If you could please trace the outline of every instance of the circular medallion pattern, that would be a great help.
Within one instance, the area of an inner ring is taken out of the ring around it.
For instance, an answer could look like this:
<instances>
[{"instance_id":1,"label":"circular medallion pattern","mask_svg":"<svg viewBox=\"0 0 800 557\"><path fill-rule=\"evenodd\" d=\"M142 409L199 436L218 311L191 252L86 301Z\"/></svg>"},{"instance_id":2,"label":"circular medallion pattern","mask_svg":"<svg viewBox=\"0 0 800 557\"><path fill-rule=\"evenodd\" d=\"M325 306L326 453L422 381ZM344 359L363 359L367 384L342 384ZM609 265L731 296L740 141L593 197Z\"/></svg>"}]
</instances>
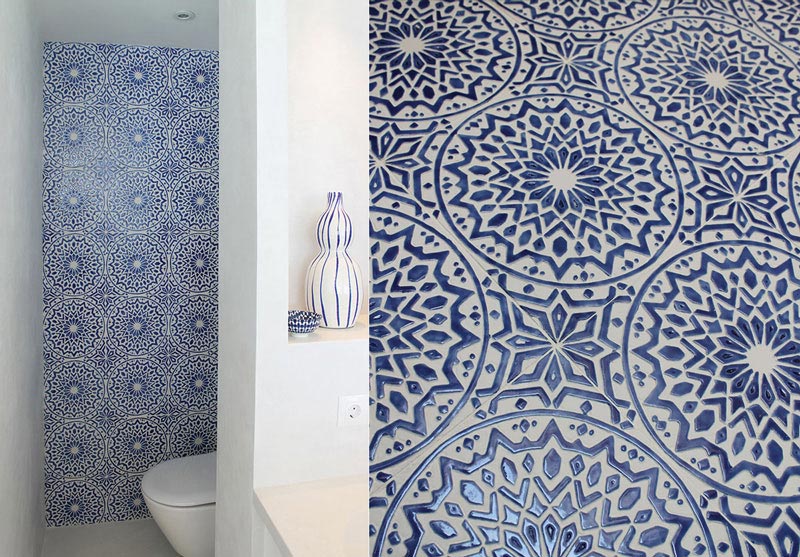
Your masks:
<instances>
[{"instance_id":1,"label":"circular medallion pattern","mask_svg":"<svg viewBox=\"0 0 800 557\"><path fill-rule=\"evenodd\" d=\"M109 460L120 472L128 474L142 474L167 457L167 437L163 427L154 419L140 418L132 418L120 422L109 435Z\"/></svg>"},{"instance_id":2,"label":"circular medallion pattern","mask_svg":"<svg viewBox=\"0 0 800 557\"><path fill-rule=\"evenodd\" d=\"M112 286L120 292L130 294L142 294L155 291L162 286L167 279L168 271L168 263L167 250L157 236L148 234L121 235L110 248L107 260L109 280Z\"/></svg>"},{"instance_id":3,"label":"circular medallion pattern","mask_svg":"<svg viewBox=\"0 0 800 557\"><path fill-rule=\"evenodd\" d=\"M440 150L435 181L443 215L468 247L494 266L530 280L559 285L588 285L619 279L644 268L661 253L675 233L683 201L680 181L667 149L656 136L624 114L604 104L561 95L523 97L498 103L465 121L447 140Z\"/></svg>"},{"instance_id":4,"label":"circular medallion pattern","mask_svg":"<svg viewBox=\"0 0 800 557\"><path fill-rule=\"evenodd\" d=\"M155 228L163 222L168 212L168 194L165 186L157 174L144 171L131 171L123 174L118 178L108 195L108 214L114 222L125 230L132 231L141 231Z\"/></svg>"},{"instance_id":5,"label":"circular medallion pattern","mask_svg":"<svg viewBox=\"0 0 800 557\"><path fill-rule=\"evenodd\" d=\"M477 275L451 242L423 223L397 212L373 208L371 212L373 254L379 242L382 256L373 258L370 312L370 354L374 400L372 421L370 455L375 470L406 458L424 446L446 426L465 404L481 372L487 342L486 305Z\"/></svg>"},{"instance_id":6,"label":"circular medallion pattern","mask_svg":"<svg viewBox=\"0 0 800 557\"><path fill-rule=\"evenodd\" d=\"M645 19L657 9L659 2L652 0L500 0L502 5L524 19L551 29L577 31L612 31L627 27Z\"/></svg>"},{"instance_id":7,"label":"circular medallion pattern","mask_svg":"<svg viewBox=\"0 0 800 557\"><path fill-rule=\"evenodd\" d=\"M217 360L215 355L200 354L190 356L182 360L173 370L170 386L173 401L178 407L192 411L201 411L215 408L217 403Z\"/></svg>"},{"instance_id":8,"label":"circular medallion pattern","mask_svg":"<svg viewBox=\"0 0 800 557\"><path fill-rule=\"evenodd\" d=\"M118 97L122 104L132 106L157 104L167 88L169 78L167 68L167 63L162 50L154 47L138 46L127 47L121 47L111 57L109 65L109 82L110 88L114 95Z\"/></svg>"},{"instance_id":9,"label":"circular medallion pattern","mask_svg":"<svg viewBox=\"0 0 800 557\"><path fill-rule=\"evenodd\" d=\"M627 323L622 353L636 405L652 436L685 468L720 489L756 500L774 501L781 500L800 501L800 468L796 446L786 442L786 434L800 422L800 319L796 304L800 291L800 258L766 245L738 241L712 244L686 251L664 264L649 278L635 300Z\"/></svg>"},{"instance_id":10,"label":"circular medallion pattern","mask_svg":"<svg viewBox=\"0 0 800 557\"><path fill-rule=\"evenodd\" d=\"M411 473L388 510L375 540L373 557L388 557L401 547L410 555L453 556L490 555L500 557L523 556L574 557L615 557L619 555L689 555L697 547L714 548L701 513L678 477L641 443L608 425L565 413L530 412L510 415L468 428L444 442Z\"/></svg>"},{"instance_id":11,"label":"circular medallion pattern","mask_svg":"<svg viewBox=\"0 0 800 557\"><path fill-rule=\"evenodd\" d=\"M45 223L50 225L54 229L69 232L80 232L92 229L100 218L104 207L104 201L99 182L93 172L82 170L66 170L47 173L44 180L43 195L43 218Z\"/></svg>"},{"instance_id":12,"label":"circular medallion pattern","mask_svg":"<svg viewBox=\"0 0 800 557\"><path fill-rule=\"evenodd\" d=\"M209 297L193 296L180 301L175 318L175 325L173 333L173 337L181 348L193 353L206 352L215 348L217 340L218 315L216 300Z\"/></svg>"},{"instance_id":13,"label":"circular medallion pattern","mask_svg":"<svg viewBox=\"0 0 800 557\"><path fill-rule=\"evenodd\" d=\"M100 465L105 455L105 446L104 441L100 433L87 423L80 421L60 425L47 435L45 442L45 460L49 472L64 477L88 477Z\"/></svg>"},{"instance_id":14,"label":"circular medallion pattern","mask_svg":"<svg viewBox=\"0 0 800 557\"><path fill-rule=\"evenodd\" d=\"M96 113L92 108L67 106L62 108L56 108L45 117L44 133L45 155L50 162L60 166L73 168L89 166L100 154L105 146L105 124L101 116Z\"/></svg>"},{"instance_id":15,"label":"circular medallion pattern","mask_svg":"<svg viewBox=\"0 0 800 557\"><path fill-rule=\"evenodd\" d=\"M142 477L138 476L127 476L119 480L110 492L107 498L108 504L108 512L111 519L119 521L128 520L137 520L151 517L141 490L141 485Z\"/></svg>"},{"instance_id":16,"label":"circular medallion pattern","mask_svg":"<svg viewBox=\"0 0 800 557\"><path fill-rule=\"evenodd\" d=\"M165 343L168 330L169 317L165 310L156 300L149 298L123 298L118 305L111 309L108 319L108 332L109 340L122 352L130 356L144 356L155 353L158 348Z\"/></svg>"},{"instance_id":17,"label":"circular medallion pattern","mask_svg":"<svg viewBox=\"0 0 800 557\"><path fill-rule=\"evenodd\" d=\"M48 497L46 503L46 519L48 524L56 524L63 526L95 523L100 521L104 518L105 504L102 492L94 484L84 481L70 481L47 484Z\"/></svg>"},{"instance_id":18,"label":"circular medallion pattern","mask_svg":"<svg viewBox=\"0 0 800 557\"><path fill-rule=\"evenodd\" d=\"M190 51L186 50L175 61L172 71L172 75L174 82L173 92L181 103L192 108L210 108L218 105L219 75L219 56L217 51Z\"/></svg>"},{"instance_id":19,"label":"circular medallion pattern","mask_svg":"<svg viewBox=\"0 0 800 557\"><path fill-rule=\"evenodd\" d=\"M216 230L218 221L218 210L219 188L217 176L209 173L191 173L181 179L174 188L173 207L172 213L178 224L187 229L194 231L205 231Z\"/></svg>"},{"instance_id":20,"label":"circular medallion pattern","mask_svg":"<svg viewBox=\"0 0 800 557\"><path fill-rule=\"evenodd\" d=\"M211 112L192 111L187 114L176 123L174 131L174 137L175 155L181 164L193 171L202 170L208 170L216 167L218 163L218 145L219 125L217 115Z\"/></svg>"},{"instance_id":21,"label":"circular medallion pattern","mask_svg":"<svg viewBox=\"0 0 800 557\"><path fill-rule=\"evenodd\" d=\"M45 382L48 387L44 390L45 406L48 413L55 417L65 419L83 419L95 413L103 396L104 382L92 365L85 361L73 361L55 363L46 367L45 374Z\"/></svg>"},{"instance_id":22,"label":"circular medallion pattern","mask_svg":"<svg viewBox=\"0 0 800 557\"><path fill-rule=\"evenodd\" d=\"M107 385L109 402L121 412L132 416L158 413L167 398L167 380L165 371L153 359L125 359L120 362L107 378Z\"/></svg>"},{"instance_id":23,"label":"circular medallion pattern","mask_svg":"<svg viewBox=\"0 0 800 557\"><path fill-rule=\"evenodd\" d=\"M216 450L216 418L214 414L194 413L182 417L174 422L171 433L172 439L172 457L179 457L192 455L203 454Z\"/></svg>"},{"instance_id":24,"label":"circular medallion pattern","mask_svg":"<svg viewBox=\"0 0 800 557\"><path fill-rule=\"evenodd\" d=\"M705 149L738 154L773 152L792 146L800 136L800 71L781 49L752 32L726 22L704 18L681 17L661 19L645 25L633 32L620 48L617 60L618 79L628 100L643 117L676 138Z\"/></svg>"},{"instance_id":25,"label":"circular medallion pattern","mask_svg":"<svg viewBox=\"0 0 800 557\"><path fill-rule=\"evenodd\" d=\"M114 118L114 123L109 132L109 151L116 164L130 168L146 168L157 165L160 160L168 153L169 145L167 127L156 111L142 108L133 108L118 113Z\"/></svg>"},{"instance_id":26,"label":"circular medallion pattern","mask_svg":"<svg viewBox=\"0 0 800 557\"><path fill-rule=\"evenodd\" d=\"M460 112L490 99L507 84L518 66L518 42L507 20L486 3L475 0L455 0L448 2L420 2L416 0L377 0L370 3L370 95L373 116L406 119L420 119Z\"/></svg>"},{"instance_id":27,"label":"circular medallion pattern","mask_svg":"<svg viewBox=\"0 0 800 557\"><path fill-rule=\"evenodd\" d=\"M191 234L180 238L174 245L172 255L172 271L173 279L178 286L188 293L210 293L217 290L218 265L218 242L216 238L210 235Z\"/></svg>"},{"instance_id":28,"label":"circular medallion pattern","mask_svg":"<svg viewBox=\"0 0 800 557\"><path fill-rule=\"evenodd\" d=\"M78 235L56 235L46 247L44 255L43 268L45 280L45 286L52 294L71 295L86 295L99 288L104 268L104 260L102 252L90 236Z\"/></svg>"},{"instance_id":29,"label":"circular medallion pattern","mask_svg":"<svg viewBox=\"0 0 800 557\"><path fill-rule=\"evenodd\" d=\"M106 76L104 58L98 50L96 45L87 44L46 42L44 49L44 85L45 95L48 100L64 103L82 103L91 101L100 94L104 87Z\"/></svg>"},{"instance_id":30,"label":"circular medallion pattern","mask_svg":"<svg viewBox=\"0 0 800 557\"><path fill-rule=\"evenodd\" d=\"M99 308L87 299L69 298L56 301L49 305L45 310L44 323L44 332L45 346L52 354L66 358L82 358L92 355L96 350L102 341L101 334L103 330L104 320L103 315Z\"/></svg>"}]
</instances>

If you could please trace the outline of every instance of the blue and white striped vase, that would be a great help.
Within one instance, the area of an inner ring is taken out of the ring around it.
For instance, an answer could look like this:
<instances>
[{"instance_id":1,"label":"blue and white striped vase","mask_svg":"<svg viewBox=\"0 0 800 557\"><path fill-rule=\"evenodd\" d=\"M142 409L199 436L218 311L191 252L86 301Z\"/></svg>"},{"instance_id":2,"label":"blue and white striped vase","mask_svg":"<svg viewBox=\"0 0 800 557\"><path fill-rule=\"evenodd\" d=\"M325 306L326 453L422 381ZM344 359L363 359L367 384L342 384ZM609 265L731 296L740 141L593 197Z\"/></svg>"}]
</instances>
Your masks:
<instances>
[{"instance_id":1,"label":"blue and white striped vase","mask_svg":"<svg viewBox=\"0 0 800 557\"><path fill-rule=\"evenodd\" d=\"M320 252L310 264L306 278L306 301L308 309L321 315L321 326L327 328L348 328L354 325L359 314L362 302L362 280L360 268L347 252L352 238L352 221L343 208L343 197L341 192L328 192L328 207L319 219L316 230Z\"/></svg>"}]
</instances>

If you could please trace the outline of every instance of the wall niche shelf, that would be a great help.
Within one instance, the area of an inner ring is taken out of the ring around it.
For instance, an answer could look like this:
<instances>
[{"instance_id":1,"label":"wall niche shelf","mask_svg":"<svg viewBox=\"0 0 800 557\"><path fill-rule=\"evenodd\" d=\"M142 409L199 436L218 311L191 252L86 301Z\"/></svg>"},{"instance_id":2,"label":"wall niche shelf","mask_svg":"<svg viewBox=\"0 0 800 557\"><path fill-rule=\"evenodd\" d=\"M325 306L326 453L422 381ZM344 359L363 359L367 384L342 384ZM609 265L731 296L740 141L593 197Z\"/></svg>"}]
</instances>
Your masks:
<instances>
[{"instance_id":1,"label":"wall niche shelf","mask_svg":"<svg viewBox=\"0 0 800 557\"><path fill-rule=\"evenodd\" d=\"M319 327L315 332L305 337L297 337L293 336L287 332L289 346L293 346L322 343L337 342L367 341L369 336L369 315L366 313L362 313L354 326L348 329L332 329Z\"/></svg>"}]
</instances>

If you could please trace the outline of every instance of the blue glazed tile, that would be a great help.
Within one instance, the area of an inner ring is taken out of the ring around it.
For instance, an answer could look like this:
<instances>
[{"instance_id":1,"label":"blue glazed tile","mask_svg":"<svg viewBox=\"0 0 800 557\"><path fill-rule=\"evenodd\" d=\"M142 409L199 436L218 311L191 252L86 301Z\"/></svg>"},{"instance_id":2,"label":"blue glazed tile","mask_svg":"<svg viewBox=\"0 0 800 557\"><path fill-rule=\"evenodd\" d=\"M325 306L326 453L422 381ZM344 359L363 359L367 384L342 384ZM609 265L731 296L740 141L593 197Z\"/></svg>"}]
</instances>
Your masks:
<instances>
[{"instance_id":1,"label":"blue glazed tile","mask_svg":"<svg viewBox=\"0 0 800 557\"><path fill-rule=\"evenodd\" d=\"M130 108L118 111L111 116L108 134L108 143L109 153L120 166L131 168L148 168L156 164L166 155L169 142L169 133L166 123L157 111L147 108Z\"/></svg>"},{"instance_id":2,"label":"blue glazed tile","mask_svg":"<svg viewBox=\"0 0 800 557\"><path fill-rule=\"evenodd\" d=\"M167 396L167 389L168 379L165 369L152 358L127 358L120 361L111 371L106 380L108 400L109 404L117 410L130 416L141 416L160 413L163 409Z\"/></svg>"},{"instance_id":3,"label":"blue glazed tile","mask_svg":"<svg viewBox=\"0 0 800 557\"><path fill-rule=\"evenodd\" d=\"M218 145L218 53L166 48L112 45L46 43L44 66L43 286L44 314L46 481L47 522L53 526L148 517L140 492L141 474L163 459L213 450L215 441L217 311ZM207 441L194 445L183 438L201 435ZM190 420L187 411L198 413L205 418ZM192 432L179 432L183 424Z\"/></svg>"},{"instance_id":4,"label":"blue glazed tile","mask_svg":"<svg viewBox=\"0 0 800 557\"><path fill-rule=\"evenodd\" d=\"M744 556L794 554L800 545L800 444L798 275L800 95L797 5L787 1L712 0L547 2L507 0L431 4L377 0L370 5L371 385L370 535L372 556L554 557L564 555Z\"/></svg>"},{"instance_id":5,"label":"blue glazed tile","mask_svg":"<svg viewBox=\"0 0 800 557\"><path fill-rule=\"evenodd\" d=\"M159 419L142 417L140 418L127 418L114 424L109 433L108 442L108 459L111 465L115 467L120 474L141 474L167 457L168 453L168 443L167 432Z\"/></svg>"},{"instance_id":6,"label":"blue glazed tile","mask_svg":"<svg viewBox=\"0 0 800 557\"><path fill-rule=\"evenodd\" d=\"M172 341L184 351L193 353L204 352L214 349L217 345L218 314L216 300L206 296L192 296L190 297L182 298L176 311L172 334Z\"/></svg>"},{"instance_id":7,"label":"blue glazed tile","mask_svg":"<svg viewBox=\"0 0 800 557\"><path fill-rule=\"evenodd\" d=\"M93 108L88 106L69 106L52 109L44 114L44 144L45 161L68 168L75 168L84 167L94 162L106 147L106 122L102 115Z\"/></svg>"},{"instance_id":8,"label":"blue glazed tile","mask_svg":"<svg viewBox=\"0 0 800 557\"><path fill-rule=\"evenodd\" d=\"M106 508L103 494L99 487L89 481L79 480L70 480L61 482L46 483L45 489L47 494L45 506L46 518L49 524L57 524L62 526L88 524L100 522L106 518Z\"/></svg>"},{"instance_id":9,"label":"blue glazed tile","mask_svg":"<svg viewBox=\"0 0 800 557\"><path fill-rule=\"evenodd\" d=\"M48 434L45 439L45 459L49 473L55 478L85 478L93 474L102 463L106 456L105 440L99 431L90 423L83 421L68 421L55 426Z\"/></svg>"},{"instance_id":10,"label":"blue glazed tile","mask_svg":"<svg viewBox=\"0 0 800 557\"><path fill-rule=\"evenodd\" d=\"M122 105L139 106L145 106L158 105L162 96L168 92L169 75L167 57L162 49L154 47L134 46L135 47L119 46L114 53L109 56L108 75L110 93L117 98Z\"/></svg>"},{"instance_id":11,"label":"blue glazed tile","mask_svg":"<svg viewBox=\"0 0 800 557\"><path fill-rule=\"evenodd\" d=\"M216 287L218 271L218 261L217 252L218 240L215 235L205 234L180 235L174 243L172 248L171 263L173 281L186 293L193 294L209 294L216 291Z\"/></svg>"},{"instance_id":12,"label":"blue glazed tile","mask_svg":"<svg viewBox=\"0 0 800 557\"><path fill-rule=\"evenodd\" d=\"M174 83L173 94L179 103L191 108L210 109L217 106L219 101L219 57L217 52L193 51L186 50L179 53L175 56L171 70L172 79Z\"/></svg>"},{"instance_id":13,"label":"blue glazed tile","mask_svg":"<svg viewBox=\"0 0 800 557\"><path fill-rule=\"evenodd\" d=\"M175 148L175 155L181 164L192 171L205 170L210 170L216 167L218 163L218 155L219 125L216 113L211 111L197 111L193 110L183 115L174 125L172 132L172 138Z\"/></svg>"},{"instance_id":14,"label":"blue glazed tile","mask_svg":"<svg viewBox=\"0 0 800 557\"><path fill-rule=\"evenodd\" d=\"M111 488L106 498L108 512L110 520L134 520L148 518L151 516L145 502L141 489L141 485L142 477L137 475L127 475L118 480L115 485Z\"/></svg>"},{"instance_id":15,"label":"blue glazed tile","mask_svg":"<svg viewBox=\"0 0 800 557\"><path fill-rule=\"evenodd\" d=\"M173 368L173 372L170 378L170 396L175 406L190 411L212 410L216 408L217 400L217 361L215 353L184 356Z\"/></svg>"},{"instance_id":16,"label":"blue glazed tile","mask_svg":"<svg viewBox=\"0 0 800 557\"><path fill-rule=\"evenodd\" d=\"M95 44L57 43L50 42L45 44L44 53L44 92L46 101L59 104L64 103L84 104L92 101L102 93L105 87L107 79L106 75L107 67L104 56Z\"/></svg>"},{"instance_id":17,"label":"blue glazed tile","mask_svg":"<svg viewBox=\"0 0 800 557\"><path fill-rule=\"evenodd\" d=\"M169 418L170 438L171 456L202 454L216 450L216 413L203 413L174 414Z\"/></svg>"},{"instance_id":18,"label":"blue glazed tile","mask_svg":"<svg viewBox=\"0 0 800 557\"><path fill-rule=\"evenodd\" d=\"M91 362L82 360L75 361L47 363L45 367L45 411L50 417L68 419L90 419L97 411L104 396L105 383L102 375Z\"/></svg>"}]
</instances>

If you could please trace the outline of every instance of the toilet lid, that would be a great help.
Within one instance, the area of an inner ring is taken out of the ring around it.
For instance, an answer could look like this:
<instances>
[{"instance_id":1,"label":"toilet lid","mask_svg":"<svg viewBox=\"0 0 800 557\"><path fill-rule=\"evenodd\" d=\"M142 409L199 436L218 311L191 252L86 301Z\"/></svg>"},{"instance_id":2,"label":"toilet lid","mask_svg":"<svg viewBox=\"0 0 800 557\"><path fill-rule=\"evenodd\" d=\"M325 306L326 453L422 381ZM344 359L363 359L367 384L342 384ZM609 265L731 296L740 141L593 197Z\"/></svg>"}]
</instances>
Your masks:
<instances>
[{"instance_id":1,"label":"toilet lid","mask_svg":"<svg viewBox=\"0 0 800 557\"><path fill-rule=\"evenodd\" d=\"M155 502L165 505L180 507L199 506L216 502L216 452L206 454L181 458L165 461L155 466L144 474L142 482L142 493Z\"/></svg>"}]
</instances>

